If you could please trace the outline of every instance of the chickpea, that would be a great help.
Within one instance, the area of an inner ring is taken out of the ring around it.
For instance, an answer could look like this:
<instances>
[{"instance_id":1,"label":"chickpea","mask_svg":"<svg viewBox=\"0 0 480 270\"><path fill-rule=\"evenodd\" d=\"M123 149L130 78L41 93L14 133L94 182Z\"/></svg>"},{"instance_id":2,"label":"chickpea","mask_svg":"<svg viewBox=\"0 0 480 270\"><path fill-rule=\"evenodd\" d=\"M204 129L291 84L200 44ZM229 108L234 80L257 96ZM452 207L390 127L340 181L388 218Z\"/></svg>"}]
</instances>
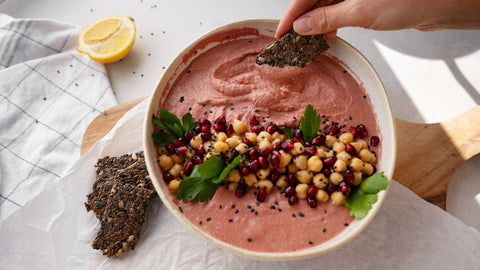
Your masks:
<instances>
[{"instance_id":1,"label":"chickpea","mask_svg":"<svg viewBox=\"0 0 480 270\"><path fill-rule=\"evenodd\" d=\"M298 198L301 199L306 199L307 197L307 191L310 185L301 183L302 184L298 184L295 188L296 193Z\"/></svg>"},{"instance_id":2,"label":"chickpea","mask_svg":"<svg viewBox=\"0 0 480 270\"><path fill-rule=\"evenodd\" d=\"M346 132L348 133L344 133L339 136L339 141L343 143L345 145L350 143L353 142L353 134Z\"/></svg>"},{"instance_id":3,"label":"chickpea","mask_svg":"<svg viewBox=\"0 0 480 270\"><path fill-rule=\"evenodd\" d=\"M263 140L258 144L258 148L261 149L267 148L272 149L273 147L272 143L270 141L266 140Z\"/></svg>"},{"instance_id":4,"label":"chickpea","mask_svg":"<svg viewBox=\"0 0 480 270\"><path fill-rule=\"evenodd\" d=\"M222 132L219 132L214 135L215 137L215 139L218 143L218 141L225 142L225 141L227 138L227 137L226 133Z\"/></svg>"},{"instance_id":5,"label":"chickpea","mask_svg":"<svg viewBox=\"0 0 480 270\"><path fill-rule=\"evenodd\" d=\"M239 146L238 144L236 148L235 146L235 150L239 152L239 154L244 154L248 152L249 148L245 143L240 143Z\"/></svg>"},{"instance_id":6,"label":"chickpea","mask_svg":"<svg viewBox=\"0 0 480 270\"><path fill-rule=\"evenodd\" d=\"M291 153L294 155L297 155L302 154L305 150L305 148L302 143L298 142L297 142L293 144L295 145L294 146L292 150L291 149Z\"/></svg>"},{"instance_id":7,"label":"chickpea","mask_svg":"<svg viewBox=\"0 0 480 270\"><path fill-rule=\"evenodd\" d=\"M331 199L333 204L338 205L343 205L345 198L346 198L344 194L340 191L335 191L330 195L330 199Z\"/></svg>"},{"instance_id":8,"label":"chickpea","mask_svg":"<svg viewBox=\"0 0 480 270\"><path fill-rule=\"evenodd\" d=\"M334 151L330 149L328 149L325 154L325 158L333 157L334 155Z\"/></svg>"},{"instance_id":9,"label":"chickpea","mask_svg":"<svg viewBox=\"0 0 480 270\"><path fill-rule=\"evenodd\" d=\"M208 160L213 154L212 152L207 152L209 153L206 153L204 157L204 161Z\"/></svg>"},{"instance_id":10,"label":"chickpea","mask_svg":"<svg viewBox=\"0 0 480 270\"><path fill-rule=\"evenodd\" d=\"M165 147L164 145L159 145L157 148L157 153L160 155L167 154L168 152Z\"/></svg>"},{"instance_id":11,"label":"chickpea","mask_svg":"<svg viewBox=\"0 0 480 270\"><path fill-rule=\"evenodd\" d=\"M159 158L159 165L162 170L167 171L171 169L173 167L174 163L173 159L169 156L165 154L162 154Z\"/></svg>"},{"instance_id":12,"label":"chickpea","mask_svg":"<svg viewBox=\"0 0 480 270\"><path fill-rule=\"evenodd\" d=\"M220 141L218 141L214 143L214 152L219 154L223 152L227 152L225 151L229 150L229 147L227 143Z\"/></svg>"},{"instance_id":13,"label":"chickpea","mask_svg":"<svg viewBox=\"0 0 480 270\"><path fill-rule=\"evenodd\" d=\"M351 155L344 151L343 151L339 153L337 153L337 159L342 160L348 165L350 164L352 159L351 156Z\"/></svg>"},{"instance_id":14,"label":"chickpea","mask_svg":"<svg viewBox=\"0 0 480 270\"><path fill-rule=\"evenodd\" d=\"M270 168L267 168L263 169L259 169L256 173L257 177L262 180L266 179L270 173Z\"/></svg>"},{"instance_id":15,"label":"chickpea","mask_svg":"<svg viewBox=\"0 0 480 270\"><path fill-rule=\"evenodd\" d=\"M247 129L245 123L239 120L235 119L233 123L232 124L234 132L239 135L243 134Z\"/></svg>"},{"instance_id":16,"label":"chickpea","mask_svg":"<svg viewBox=\"0 0 480 270\"><path fill-rule=\"evenodd\" d=\"M258 180L257 186L262 189L264 189L269 193L273 187L273 183L269 180L260 180L259 182Z\"/></svg>"},{"instance_id":17,"label":"chickpea","mask_svg":"<svg viewBox=\"0 0 480 270\"><path fill-rule=\"evenodd\" d=\"M170 181L168 185L169 186L169 190L174 194L176 194L178 191L180 187L179 186L181 181L179 179L175 179L171 181Z\"/></svg>"},{"instance_id":18,"label":"chickpea","mask_svg":"<svg viewBox=\"0 0 480 270\"><path fill-rule=\"evenodd\" d=\"M271 143L272 143L273 146L276 142L277 143L283 142L279 139L273 139Z\"/></svg>"},{"instance_id":19,"label":"chickpea","mask_svg":"<svg viewBox=\"0 0 480 270\"><path fill-rule=\"evenodd\" d=\"M335 153L339 153L344 151L345 149L345 144L344 144L341 142L335 142L332 147L332 149Z\"/></svg>"},{"instance_id":20,"label":"chickpea","mask_svg":"<svg viewBox=\"0 0 480 270\"><path fill-rule=\"evenodd\" d=\"M202 138L201 138L200 134L194 137L190 140L190 145L194 148L195 148L202 144L203 142Z\"/></svg>"},{"instance_id":21,"label":"chickpea","mask_svg":"<svg viewBox=\"0 0 480 270\"><path fill-rule=\"evenodd\" d=\"M283 190L289 185L288 180L286 175L281 175L276 182L276 186L280 188L282 190Z\"/></svg>"},{"instance_id":22,"label":"chickpea","mask_svg":"<svg viewBox=\"0 0 480 270\"><path fill-rule=\"evenodd\" d=\"M299 155L294 158L294 165L300 170L306 170L308 168L308 164L307 160L308 160L306 155Z\"/></svg>"},{"instance_id":23,"label":"chickpea","mask_svg":"<svg viewBox=\"0 0 480 270\"><path fill-rule=\"evenodd\" d=\"M377 159L376 155L374 155L376 154L372 152L372 156L369 162L371 164L372 164L376 163Z\"/></svg>"},{"instance_id":24,"label":"chickpea","mask_svg":"<svg viewBox=\"0 0 480 270\"><path fill-rule=\"evenodd\" d=\"M267 140L271 142L272 140L272 135L266 131L262 131L258 134L257 138L257 142L261 142L262 141Z\"/></svg>"},{"instance_id":25,"label":"chickpea","mask_svg":"<svg viewBox=\"0 0 480 270\"><path fill-rule=\"evenodd\" d=\"M336 185L341 184L339 183L343 181L343 175L341 173L337 172L332 172L329 178L329 179L332 184Z\"/></svg>"},{"instance_id":26,"label":"chickpea","mask_svg":"<svg viewBox=\"0 0 480 270\"><path fill-rule=\"evenodd\" d=\"M292 156L291 154L284 151L285 150L280 150L280 162L279 167L286 167L290 162L292 158Z\"/></svg>"},{"instance_id":27,"label":"chickpea","mask_svg":"<svg viewBox=\"0 0 480 270\"><path fill-rule=\"evenodd\" d=\"M370 160L374 157L373 153L372 153L367 149L362 149L359 154L360 159L364 162L370 162Z\"/></svg>"},{"instance_id":28,"label":"chickpea","mask_svg":"<svg viewBox=\"0 0 480 270\"><path fill-rule=\"evenodd\" d=\"M329 197L328 193L324 190L323 189L319 189L316 194L315 196L317 201L320 202L324 202L328 201Z\"/></svg>"},{"instance_id":29,"label":"chickpea","mask_svg":"<svg viewBox=\"0 0 480 270\"><path fill-rule=\"evenodd\" d=\"M206 152L210 152L213 151L213 147L214 143L213 141L208 141L203 144L203 148L204 148Z\"/></svg>"},{"instance_id":30,"label":"chickpea","mask_svg":"<svg viewBox=\"0 0 480 270\"><path fill-rule=\"evenodd\" d=\"M360 139L356 141L361 147L361 149L368 149L368 145L366 141L362 139Z\"/></svg>"},{"instance_id":31,"label":"chickpea","mask_svg":"<svg viewBox=\"0 0 480 270\"><path fill-rule=\"evenodd\" d=\"M327 135L325 140L325 144L328 148L332 148L334 143L338 141L337 140L336 137L329 135Z\"/></svg>"},{"instance_id":32,"label":"chickpea","mask_svg":"<svg viewBox=\"0 0 480 270\"><path fill-rule=\"evenodd\" d=\"M232 182L228 184L228 190L234 192L235 192L239 185L240 184L236 182Z\"/></svg>"},{"instance_id":33,"label":"chickpea","mask_svg":"<svg viewBox=\"0 0 480 270\"><path fill-rule=\"evenodd\" d=\"M179 164L184 162L185 160L185 156L184 154L180 155L178 155L174 154L170 156L173 160L175 163Z\"/></svg>"},{"instance_id":34,"label":"chickpea","mask_svg":"<svg viewBox=\"0 0 480 270\"><path fill-rule=\"evenodd\" d=\"M288 172L292 173L296 173L298 170L298 168L293 164L288 164L287 167Z\"/></svg>"},{"instance_id":35,"label":"chickpea","mask_svg":"<svg viewBox=\"0 0 480 270\"><path fill-rule=\"evenodd\" d=\"M316 157L317 155L320 158L325 158L326 156L326 152L324 147L317 147Z\"/></svg>"},{"instance_id":36,"label":"chickpea","mask_svg":"<svg viewBox=\"0 0 480 270\"><path fill-rule=\"evenodd\" d=\"M309 184L311 181L314 175L311 171L305 170L301 170L296 172L296 176L299 182L305 184Z\"/></svg>"},{"instance_id":37,"label":"chickpea","mask_svg":"<svg viewBox=\"0 0 480 270\"><path fill-rule=\"evenodd\" d=\"M347 167L346 163L344 163L346 162L340 159L337 159L337 160L334 165L334 168L335 172L342 172L346 171Z\"/></svg>"},{"instance_id":38,"label":"chickpea","mask_svg":"<svg viewBox=\"0 0 480 270\"><path fill-rule=\"evenodd\" d=\"M245 134L245 138L247 138L252 144L256 144L257 142L257 134L253 132L246 132Z\"/></svg>"},{"instance_id":39,"label":"chickpea","mask_svg":"<svg viewBox=\"0 0 480 270\"><path fill-rule=\"evenodd\" d=\"M275 131L272 135L272 141L274 140L278 140L278 142L283 142L285 140L285 136L282 134L281 134L277 131Z\"/></svg>"},{"instance_id":40,"label":"chickpea","mask_svg":"<svg viewBox=\"0 0 480 270\"><path fill-rule=\"evenodd\" d=\"M329 183L329 179L322 173L317 173L313 178L313 183L318 189L322 189L323 188Z\"/></svg>"},{"instance_id":41,"label":"chickpea","mask_svg":"<svg viewBox=\"0 0 480 270\"><path fill-rule=\"evenodd\" d=\"M362 172L359 171L355 171L354 174L354 183L353 181L352 185L357 186L360 184L361 184L362 180L363 180L363 176Z\"/></svg>"},{"instance_id":42,"label":"chickpea","mask_svg":"<svg viewBox=\"0 0 480 270\"><path fill-rule=\"evenodd\" d=\"M189 147L188 150L185 155L186 158L189 159L193 158L193 155L194 157L196 153L195 150L191 147Z\"/></svg>"},{"instance_id":43,"label":"chickpea","mask_svg":"<svg viewBox=\"0 0 480 270\"><path fill-rule=\"evenodd\" d=\"M287 172L287 167L279 167L277 170L279 174L283 174Z\"/></svg>"},{"instance_id":44,"label":"chickpea","mask_svg":"<svg viewBox=\"0 0 480 270\"><path fill-rule=\"evenodd\" d=\"M183 170L183 165L177 163L177 164L174 165L169 171L169 172L174 178L179 177L180 171Z\"/></svg>"},{"instance_id":45,"label":"chickpea","mask_svg":"<svg viewBox=\"0 0 480 270\"><path fill-rule=\"evenodd\" d=\"M250 173L246 175L243 178L243 179L245 183L246 184L251 187L256 185L257 183L257 178L255 174L254 173Z\"/></svg>"},{"instance_id":46,"label":"chickpea","mask_svg":"<svg viewBox=\"0 0 480 270\"><path fill-rule=\"evenodd\" d=\"M308 170L315 172L317 172L321 171L323 167L323 163L322 162L318 156L313 156L309 158L307 163L308 165Z\"/></svg>"},{"instance_id":47,"label":"chickpea","mask_svg":"<svg viewBox=\"0 0 480 270\"><path fill-rule=\"evenodd\" d=\"M372 165L368 163L364 163L364 165L362 171L364 174L369 176L373 174L373 167Z\"/></svg>"},{"instance_id":48,"label":"chickpea","mask_svg":"<svg viewBox=\"0 0 480 270\"><path fill-rule=\"evenodd\" d=\"M230 182L234 182L236 183L240 182L241 178L241 176L238 169L232 169L228 174L226 178L224 179Z\"/></svg>"},{"instance_id":49,"label":"chickpea","mask_svg":"<svg viewBox=\"0 0 480 270\"><path fill-rule=\"evenodd\" d=\"M355 157L351 160L350 167L355 171L361 171L363 168L363 161L356 157Z\"/></svg>"},{"instance_id":50,"label":"chickpea","mask_svg":"<svg viewBox=\"0 0 480 270\"><path fill-rule=\"evenodd\" d=\"M231 148L235 148L240 144L243 142L239 139L235 138L234 137L234 136L231 137L226 139L225 141L228 145Z\"/></svg>"},{"instance_id":51,"label":"chickpea","mask_svg":"<svg viewBox=\"0 0 480 270\"><path fill-rule=\"evenodd\" d=\"M360 143L356 142L351 142L353 143L349 143L356 149L357 154L358 153L362 150L362 145Z\"/></svg>"}]
</instances>

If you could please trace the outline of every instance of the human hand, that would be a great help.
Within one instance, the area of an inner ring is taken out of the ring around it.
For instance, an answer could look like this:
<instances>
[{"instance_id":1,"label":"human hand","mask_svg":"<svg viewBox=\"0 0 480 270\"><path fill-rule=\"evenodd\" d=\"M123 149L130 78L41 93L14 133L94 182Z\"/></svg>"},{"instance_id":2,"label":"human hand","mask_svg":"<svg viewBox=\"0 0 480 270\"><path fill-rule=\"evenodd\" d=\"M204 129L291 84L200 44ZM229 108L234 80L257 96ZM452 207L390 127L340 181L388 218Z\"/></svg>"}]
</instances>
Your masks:
<instances>
[{"instance_id":1,"label":"human hand","mask_svg":"<svg viewBox=\"0 0 480 270\"><path fill-rule=\"evenodd\" d=\"M377 30L395 30L413 28L424 31L432 31L450 28L455 29L480 29L480 0L466 0L460 1L450 0L346 0L292 0L281 20L276 32L277 39L293 27L296 32L303 35L311 35L324 33L328 39L336 37L336 30L342 27L351 26Z\"/></svg>"}]
</instances>

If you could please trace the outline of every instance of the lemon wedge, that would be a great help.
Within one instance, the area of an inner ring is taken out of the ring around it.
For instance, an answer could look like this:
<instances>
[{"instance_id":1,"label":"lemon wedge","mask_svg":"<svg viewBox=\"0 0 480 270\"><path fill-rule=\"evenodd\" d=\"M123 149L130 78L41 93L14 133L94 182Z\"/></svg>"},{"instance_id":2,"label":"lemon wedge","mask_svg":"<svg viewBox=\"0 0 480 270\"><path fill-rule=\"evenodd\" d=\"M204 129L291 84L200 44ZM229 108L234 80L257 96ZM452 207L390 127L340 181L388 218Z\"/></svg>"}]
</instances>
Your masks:
<instances>
[{"instance_id":1,"label":"lemon wedge","mask_svg":"<svg viewBox=\"0 0 480 270\"><path fill-rule=\"evenodd\" d=\"M77 49L79 52L88 54L93 59L102 63L111 63L119 60L126 56L131 49L135 41L136 29L133 19L125 16L110 16L97 20L86 27L80 34L78 40L79 43Z\"/></svg>"}]
</instances>

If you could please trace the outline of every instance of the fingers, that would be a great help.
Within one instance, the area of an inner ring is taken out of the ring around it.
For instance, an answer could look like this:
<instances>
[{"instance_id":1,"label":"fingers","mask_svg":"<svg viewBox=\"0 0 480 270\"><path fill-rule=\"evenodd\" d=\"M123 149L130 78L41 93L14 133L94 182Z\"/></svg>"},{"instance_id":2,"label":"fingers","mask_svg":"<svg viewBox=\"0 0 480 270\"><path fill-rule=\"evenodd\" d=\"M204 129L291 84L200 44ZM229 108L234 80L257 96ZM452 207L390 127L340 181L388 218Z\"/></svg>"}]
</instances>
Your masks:
<instances>
[{"instance_id":1,"label":"fingers","mask_svg":"<svg viewBox=\"0 0 480 270\"><path fill-rule=\"evenodd\" d=\"M309 0L310 1L300 0L293 0L289 5L282 17L278 26L276 30L275 36L277 39L284 35L288 31L291 29L294 21L296 19L303 14L311 9L315 5L317 4L317 1L313 1ZM324 1L326 0L321 0Z\"/></svg>"}]
</instances>

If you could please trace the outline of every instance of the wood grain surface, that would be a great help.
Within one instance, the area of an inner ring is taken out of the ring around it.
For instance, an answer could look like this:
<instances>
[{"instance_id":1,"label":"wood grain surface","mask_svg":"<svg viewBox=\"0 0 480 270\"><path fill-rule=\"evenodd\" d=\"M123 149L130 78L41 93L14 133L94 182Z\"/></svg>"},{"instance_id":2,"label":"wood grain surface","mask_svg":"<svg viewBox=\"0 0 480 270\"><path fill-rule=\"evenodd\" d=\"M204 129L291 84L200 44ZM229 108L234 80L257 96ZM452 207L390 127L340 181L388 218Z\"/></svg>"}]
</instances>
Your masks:
<instances>
[{"instance_id":1,"label":"wood grain surface","mask_svg":"<svg viewBox=\"0 0 480 270\"><path fill-rule=\"evenodd\" d=\"M426 124L412 123L396 118L397 134L397 157L394 175L395 180L405 186L424 199L444 209L446 205L446 195L451 177L458 167L466 161L480 152L480 106L477 107L446 121L433 124ZM95 142L107 134L124 114L144 99L139 99L120 104L107 110L93 120L84 135L81 147L81 155L87 152Z\"/></svg>"}]
</instances>

